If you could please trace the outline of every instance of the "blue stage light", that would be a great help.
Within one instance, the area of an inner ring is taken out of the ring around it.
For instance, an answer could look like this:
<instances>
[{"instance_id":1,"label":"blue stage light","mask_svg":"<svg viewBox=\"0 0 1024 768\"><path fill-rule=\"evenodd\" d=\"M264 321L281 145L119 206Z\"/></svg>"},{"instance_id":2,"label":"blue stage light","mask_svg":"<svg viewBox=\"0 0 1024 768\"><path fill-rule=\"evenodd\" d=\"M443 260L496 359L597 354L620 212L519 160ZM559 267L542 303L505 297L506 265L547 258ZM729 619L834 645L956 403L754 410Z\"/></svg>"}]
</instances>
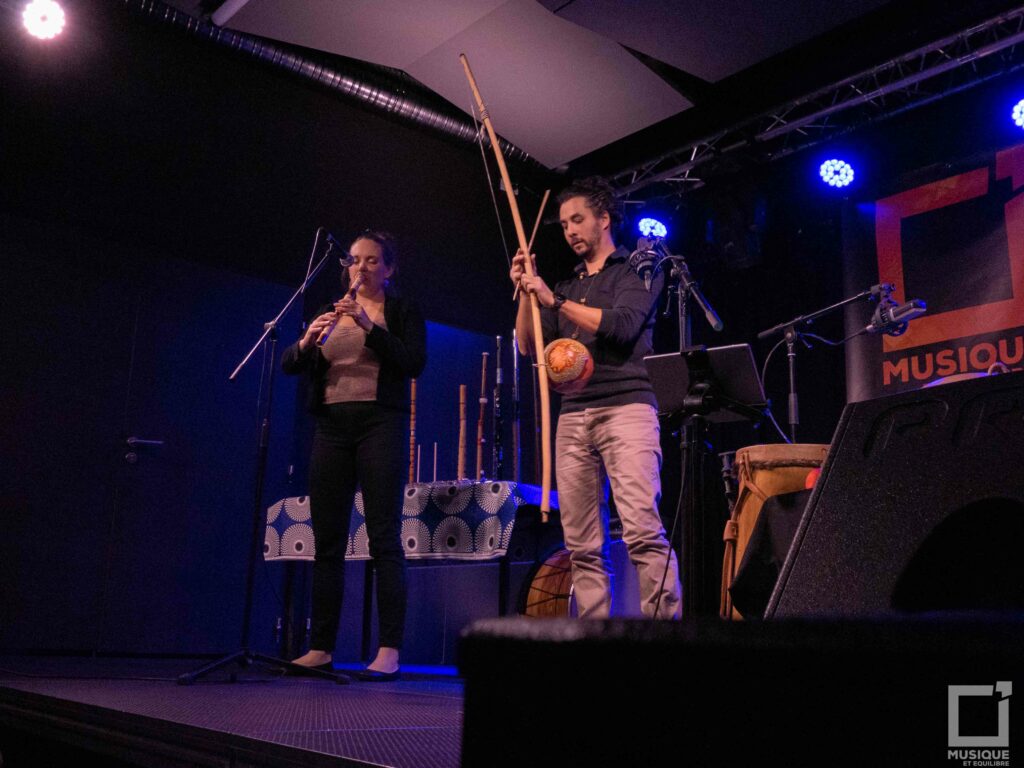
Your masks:
<instances>
[{"instance_id":1,"label":"blue stage light","mask_svg":"<svg viewBox=\"0 0 1024 768\"><path fill-rule=\"evenodd\" d=\"M638 230L646 237L664 238L667 234L667 229L663 223L653 218L642 218L638 223Z\"/></svg>"},{"instance_id":2,"label":"blue stage light","mask_svg":"<svg viewBox=\"0 0 1024 768\"><path fill-rule=\"evenodd\" d=\"M1012 118L1014 123L1019 127L1024 128L1024 98L1021 101L1017 102L1012 111Z\"/></svg>"},{"instance_id":3,"label":"blue stage light","mask_svg":"<svg viewBox=\"0 0 1024 768\"><path fill-rule=\"evenodd\" d=\"M850 164L840 159L831 159L824 162L820 167L820 175L823 181L831 186L839 188L849 185L854 180L854 170Z\"/></svg>"}]
</instances>

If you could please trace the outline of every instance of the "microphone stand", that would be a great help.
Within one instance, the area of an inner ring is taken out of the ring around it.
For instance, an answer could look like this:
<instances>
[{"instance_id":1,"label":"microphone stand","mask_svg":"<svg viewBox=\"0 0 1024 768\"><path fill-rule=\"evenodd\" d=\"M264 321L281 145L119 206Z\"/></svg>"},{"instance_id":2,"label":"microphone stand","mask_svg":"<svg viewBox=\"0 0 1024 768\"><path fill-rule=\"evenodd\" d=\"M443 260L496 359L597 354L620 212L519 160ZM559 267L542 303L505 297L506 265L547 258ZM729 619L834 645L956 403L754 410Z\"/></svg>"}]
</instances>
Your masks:
<instances>
[{"instance_id":1,"label":"microphone stand","mask_svg":"<svg viewBox=\"0 0 1024 768\"><path fill-rule=\"evenodd\" d=\"M680 568L683 581L681 613L684 619L704 612L706 556L705 545L705 526L702 503L698 504L698 499L703 500L703 478L700 472L699 450L700 436L704 428L703 419L696 413L685 413L679 432L681 463L680 492L684 503L677 509L676 525L682 524L680 558ZM670 254L658 237L652 245L662 258L655 268L655 272L667 261L672 265L668 273L669 297L673 291L677 296L677 318L679 333L679 353L684 355L696 348L692 347L692 322L689 305L691 299L701 308L710 326L717 331L722 330L722 323L690 273L684 257Z\"/></svg>"},{"instance_id":2,"label":"microphone stand","mask_svg":"<svg viewBox=\"0 0 1024 768\"><path fill-rule=\"evenodd\" d=\"M758 334L758 339L766 339L782 331L787 347L789 375L788 416L791 442L796 442L796 428L799 423L799 407L796 386L796 341L802 337L797 327L812 324L816 319L829 314L842 307L866 298L886 302L894 288L892 284L882 283L817 311L797 317L779 324Z\"/></svg>"},{"instance_id":3,"label":"microphone stand","mask_svg":"<svg viewBox=\"0 0 1024 768\"><path fill-rule=\"evenodd\" d=\"M248 562L240 650L219 659L195 671L179 675L177 684L188 685L217 670L236 663L244 669L260 663L291 674L321 677L343 685L351 681L345 675L303 666L281 659L253 651L250 646L250 632L256 564L262 550L260 533L266 524L263 502L263 492L269 444L274 379L276 374L278 326L282 318L321 271L331 254L330 246L319 262L310 270L302 283L274 318L265 324L263 333L229 377L229 381L235 381L239 373L261 346L266 350L269 339L269 354L264 357L266 364L261 373L261 384L267 381L267 395L265 404L257 401L257 411L261 416L259 429L253 503L252 534ZM315 255L322 229L318 230L313 249ZM230 682L237 682L237 673L232 672Z\"/></svg>"}]
</instances>

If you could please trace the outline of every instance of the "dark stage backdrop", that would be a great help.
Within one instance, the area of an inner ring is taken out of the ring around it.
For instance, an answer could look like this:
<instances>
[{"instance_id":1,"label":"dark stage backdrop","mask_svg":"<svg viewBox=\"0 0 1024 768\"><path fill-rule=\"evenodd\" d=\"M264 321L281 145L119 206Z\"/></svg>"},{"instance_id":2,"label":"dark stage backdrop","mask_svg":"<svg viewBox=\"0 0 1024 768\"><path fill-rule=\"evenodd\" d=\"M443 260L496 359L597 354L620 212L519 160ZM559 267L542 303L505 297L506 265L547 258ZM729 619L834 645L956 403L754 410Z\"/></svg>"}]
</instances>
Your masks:
<instances>
[{"instance_id":1,"label":"dark stage backdrop","mask_svg":"<svg viewBox=\"0 0 1024 768\"><path fill-rule=\"evenodd\" d=\"M338 96L270 67L131 14L107 0L69 0L67 32L50 47L24 34L16 23L0 25L0 217L4 276L2 506L8 526L0 548L0 646L11 649L67 649L186 653L230 650L238 644L252 492L259 359L232 385L225 378L303 275L316 228L324 225L345 241L366 227L391 229L401 241L401 281L433 324L459 326L472 335L506 332L515 318L506 260L478 150L343 101ZM265 500L300 493L306 447L296 435L296 381L279 375ZM260 566L253 630L256 645L269 650L279 606L281 569ZM458 415L450 389L428 389L431 413L422 417L425 441ZM524 216L532 219L542 192L515 169ZM474 436L479 363L451 373L470 385L470 428ZM164 439L164 447L139 449L137 464L125 463L125 437ZM439 435L439 475L454 472L452 441ZM299 331L298 307L282 329L282 345ZM447 342L433 348L431 366L445 366Z\"/></svg>"},{"instance_id":2,"label":"dark stage backdrop","mask_svg":"<svg viewBox=\"0 0 1024 768\"><path fill-rule=\"evenodd\" d=\"M79 230L65 230L56 238L50 222L2 218L4 269L2 403L4 441L0 450L0 500L6 533L0 539L0 648L181 653L228 651L240 642L246 559L251 532L261 357L259 353L233 384L227 377L289 294L285 287L212 267L160 257L148 245L97 240ZM294 420L295 382L278 375L274 399L267 495L282 495ZM277 608L273 584L262 567L255 595L254 637L267 640ZM127 446L128 437L164 441L160 446Z\"/></svg>"},{"instance_id":3,"label":"dark stage backdrop","mask_svg":"<svg viewBox=\"0 0 1024 768\"><path fill-rule=\"evenodd\" d=\"M928 314L911 322L906 334L896 337L858 337L847 348L848 400L859 401L885 394L918 388L937 379L962 374L985 372L997 363L1018 369L1024 354L1024 200L1019 193L1024 181L1024 144L997 152L940 167L913 185L879 200L848 206L845 237L847 283L851 290L878 281L894 283L896 302L921 297L928 303ZM846 314L848 335L867 324L871 308L852 307Z\"/></svg>"},{"instance_id":4,"label":"dark stage backdrop","mask_svg":"<svg viewBox=\"0 0 1024 768\"><path fill-rule=\"evenodd\" d=\"M513 321L507 262L478 148L354 104L335 93L269 65L129 12L121 3L104 0L68 0L68 29L50 45L32 38L16 23L0 24L0 125L0 208L61 226L71 223L106 236L161 243L164 252L289 285L301 280L317 226L325 226L346 242L365 228L390 229L399 238L405 284L434 321L497 334ZM531 222L545 185L512 163L524 217ZM508 215L503 212L506 235L514 236Z\"/></svg>"}]
</instances>

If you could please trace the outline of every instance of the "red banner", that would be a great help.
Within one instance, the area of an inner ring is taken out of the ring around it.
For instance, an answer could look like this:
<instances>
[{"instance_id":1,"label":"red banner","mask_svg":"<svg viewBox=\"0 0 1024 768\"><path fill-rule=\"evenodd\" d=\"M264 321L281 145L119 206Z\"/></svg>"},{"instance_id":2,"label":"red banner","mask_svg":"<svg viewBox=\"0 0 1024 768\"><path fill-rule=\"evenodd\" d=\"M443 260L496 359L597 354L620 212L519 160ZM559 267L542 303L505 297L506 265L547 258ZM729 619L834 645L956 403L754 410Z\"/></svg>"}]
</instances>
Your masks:
<instances>
[{"instance_id":1,"label":"red banner","mask_svg":"<svg viewBox=\"0 0 1024 768\"><path fill-rule=\"evenodd\" d=\"M953 376L979 375L1004 366L1010 369L1024 368L1024 195L1019 194L1024 183L1024 148L1024 144L997 153L952 175L918 185L871 203L851 207L845 225L846 285L854 292L878 281L895 284L893 299L899 302L917 298L926 300L929 313L912 321L905 335L861 336L851 342L847 350L848 401L857 401L915 388ZM847 336L866 325L872 309L854 305L846 314Z\"/></svg>"}]
</instances>

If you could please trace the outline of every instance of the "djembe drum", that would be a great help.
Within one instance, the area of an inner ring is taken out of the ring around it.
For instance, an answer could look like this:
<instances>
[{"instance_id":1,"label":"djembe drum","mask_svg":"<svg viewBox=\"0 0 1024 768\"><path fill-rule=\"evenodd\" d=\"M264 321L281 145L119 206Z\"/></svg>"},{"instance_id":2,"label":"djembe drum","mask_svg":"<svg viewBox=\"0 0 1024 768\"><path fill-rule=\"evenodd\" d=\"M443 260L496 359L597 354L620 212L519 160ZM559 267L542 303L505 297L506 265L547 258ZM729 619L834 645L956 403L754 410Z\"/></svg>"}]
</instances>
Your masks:
<instances>
[{"instance_id":1,"label":"djembe drum","mask_svg":"<svg viewBox=\"0 0 1024 768\"><path fill-rule=\"evenodd\" d=\"M733 608L729 588L732 584L765 501L773 496L806 489L809 474L822 466L829 448L828 444L770 444L750 446L736 451L734 471L739 484L736 500L724 533L725 549L721 590L720 617L726 619L739 619L743 617Z\"/></svg>"}]
</instances>

